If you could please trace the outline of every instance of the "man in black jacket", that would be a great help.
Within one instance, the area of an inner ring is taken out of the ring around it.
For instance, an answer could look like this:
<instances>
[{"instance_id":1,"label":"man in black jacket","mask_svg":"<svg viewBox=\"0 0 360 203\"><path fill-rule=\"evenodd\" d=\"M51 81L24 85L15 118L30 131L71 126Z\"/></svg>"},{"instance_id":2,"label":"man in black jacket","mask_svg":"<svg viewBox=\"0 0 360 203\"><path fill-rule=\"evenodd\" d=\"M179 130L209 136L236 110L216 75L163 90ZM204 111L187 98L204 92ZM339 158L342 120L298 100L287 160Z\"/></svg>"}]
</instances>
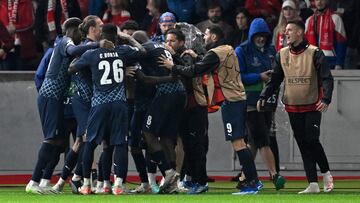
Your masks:
<instances>
[{"instance_id":1,"label":"man in black jacket","mask_svg":"<svg viewBox=\"0 0 360 203\"><path fill-rule=\"evenodd\" d=\"M266 85L261 94L260 99L257 104L257 109L264 105L265 102L278 88L284 79L285 86L284 91L283 102L285 105L285 109L288 113L293 132L301 153L308 182L310 183L308 187L298 194L311 193L320 193L318 182L316 165L317 163L323 175L324 185L324 192L328 192L332 191L334 186L327 158L323 148L319 140L320 132L321 113L326 111L331 101L333 86L333 78L329 68L326 63L324 53L318 48L311 45L305 40L304 36L305 24L301 21L292 21L287 23L286 32L285 32L289 46L280 50L276 57L274 69L270 80Z\"/></svg>"}]
</instances>

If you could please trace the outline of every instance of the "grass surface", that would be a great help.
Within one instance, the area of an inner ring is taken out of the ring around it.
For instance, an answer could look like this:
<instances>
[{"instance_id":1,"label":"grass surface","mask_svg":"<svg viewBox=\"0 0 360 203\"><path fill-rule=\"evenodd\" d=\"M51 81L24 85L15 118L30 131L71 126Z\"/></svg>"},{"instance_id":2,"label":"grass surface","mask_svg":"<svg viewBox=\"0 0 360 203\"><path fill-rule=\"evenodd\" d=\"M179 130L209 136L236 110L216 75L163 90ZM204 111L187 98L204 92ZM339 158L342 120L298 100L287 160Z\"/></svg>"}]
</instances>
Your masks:
<instances>
[{"instance_id":1,"label":"grass surface","mask_svg":"<svg viewBox=\"0 0 360 203\"><path fill-rule=\"evenodd\" d=\"M337 202L360 202L360 180L353 181L349 180L343 181L337 180L335 183L335 190L328 194L322 193L314 195L298 195L297 192L303 189L307 186L307 183L303 181L287 181L285 190L275 191L275 190L270 182L266 182L263 190L256 195L246 196L234 196L230 194L236 191L235 187L236 183L232 182L217 182L209 184L210 188L209 192L199 195L192 195L192 196L184 194L166 195L154 195L150 194L140 195L125 195L121 196L105 195L90 195L88 196L74 195L69 191L69 187L66 187L65 192L59 195L37 195L25 193L24 188L26 186L0 186L0 203L13 202L32 202L36 203L47 202L55 203L62 202L69 202L73 203L84 202L90 203L95 202L107 203L108 202L124 202L129 203L134 202L138 203L145 202L168 202L175 203L179 202L184 203L189 202L193 203L202 202L210 203L231 202L242 202L246 203L259 202L269 202L273 203L282 202L288 202L292 203L303 202L322 202L326 203ZM132 184L128 184L128 188L133 188L137 185Z\"/></svg>"}]
</instances>

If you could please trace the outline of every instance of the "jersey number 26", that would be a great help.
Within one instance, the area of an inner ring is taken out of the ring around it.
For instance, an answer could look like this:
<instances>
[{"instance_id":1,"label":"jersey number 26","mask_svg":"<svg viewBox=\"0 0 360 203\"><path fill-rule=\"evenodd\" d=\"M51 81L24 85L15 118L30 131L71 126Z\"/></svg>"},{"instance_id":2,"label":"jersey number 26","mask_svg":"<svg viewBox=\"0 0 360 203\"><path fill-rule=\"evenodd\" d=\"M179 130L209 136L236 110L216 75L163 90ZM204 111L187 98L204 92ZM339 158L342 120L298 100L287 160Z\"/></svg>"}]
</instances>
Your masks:
<instances>
[{"instance_id":1,"label":"jersey number 26","mask_svg":"<svg viewBox=\"0 0 360 203\"><path fill-rule=\"evenodd\" d=\"M99 70L104 70L104 72L101 78L100 83L102 85L112 84L113 81L113 80L115 81L116 83L120 83L122 82L124 77L123 64L122 60L118 59L117 59L113 61L112 66L111 66L109 62L105 60L101 61L100 62L98 65ZM113 79L112 81L112 78L108 78L110 73L112 67L113 73Z\"/></svg>"}]
</instances>

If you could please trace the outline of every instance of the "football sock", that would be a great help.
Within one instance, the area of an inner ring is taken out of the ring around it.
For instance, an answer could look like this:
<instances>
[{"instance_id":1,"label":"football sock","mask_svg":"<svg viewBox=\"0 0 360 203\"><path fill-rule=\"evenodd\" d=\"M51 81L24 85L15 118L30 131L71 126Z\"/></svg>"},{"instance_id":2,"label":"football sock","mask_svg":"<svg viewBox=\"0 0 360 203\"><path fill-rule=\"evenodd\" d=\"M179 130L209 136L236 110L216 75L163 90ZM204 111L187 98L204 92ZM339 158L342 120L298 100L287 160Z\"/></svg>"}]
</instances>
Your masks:
<instances>
[{"instance_id":1,"label":"football sock","mask_svg":"<svg viewBox=\"0 0 360 203\"><path fill-rule=\"evenodd\" d=\"M64 166L62 171L61 178L64 180L66 180L70 174L71 172L74 168L77 162L78 157L78 153L77 153L71 149L67 155L66 158Z\"/></svg>"},{"instance_id":2,"label":"football sock","mask_svg":"<svg viewBox=\"0 0 360 203\"><path fill-rule=\"evenodd\" d=\"M94 142L86 142L83 154L83 177L90 180L91 170L92 163L93 161L94 151L97 146L98 145ZM91 185L89 184L85 184L84 182L84 185Z\"/></svg>"},{"instance_id":3,"label":"football sock","mask_svg":"<svg viewBox=\"0 0 360 203\"><path fill-rule=\"evenodd\" d=\"M114 158L114 162L117 167L115 169L115 173L117 177L116 179L121 178L121 182L122 181L126 178L128 167L128 154L127 145L116 145L115 148Z\"/></svg>"},{"instance_id":4,"label":"football sock","mask_svg":"<svg viewBox=\"0 0 360 203\"><path fill-rule=\"evenodd\" d=\"M113 154L114 148L113 146L108 146L108 147L103 149L102 160L103 179L106 180L110 180L111 168L113 162L112 161Z\"/></svg>"},{"instance_id":5,"label":"football sock","mask_svg":"<svg viewBox=\"0 0 360 203\"><path fill-rule=\"evenodd\" d=\"M242 169L245 175L248 182L250 182L253 180L258 181L258 178L256 168L251 151L247 148L237 151L236 152L238 156L241 166L242 164Z\"/></svg>"},{"instance_id":6,"label":"football sock","mask_svg":"<svg viewBox=\"0 0 360 203\"><path fill-rule=\"evenodd\" d=\"M138 171L141 182L148 182L148 179L146 171L146 165L145 158L141 150L134 152L132 150L131 154L133 158L137 171Z\"/></svg>"},{"instance_id":7,"label":"football sock","mask_svg":"<svg viewBox=\"0 0 360 203\"><path fill-rule=\"evenodd\" d=\"M47 179L51 179L53 173L60 159L60 155L63 150L63 147L55 146L54 145L54 149L53 154L51 159L46 166L44 171L43 173L43 177L41 178Z\"/></svg>"},{"instance_id":8,"label":"football sock","mask_svg":"<svg viewBox=\"0 0 360 203\"><path fill-rule=\"evenodd\" d=\"M54 151L55 150L54 145L47 143L42 143L42 144L38 153L38 159L34 170L32 176L32 180L35 182L39 183L41 178L43 174L43 170L51 159Z\"/></svg>"}]
</instances>

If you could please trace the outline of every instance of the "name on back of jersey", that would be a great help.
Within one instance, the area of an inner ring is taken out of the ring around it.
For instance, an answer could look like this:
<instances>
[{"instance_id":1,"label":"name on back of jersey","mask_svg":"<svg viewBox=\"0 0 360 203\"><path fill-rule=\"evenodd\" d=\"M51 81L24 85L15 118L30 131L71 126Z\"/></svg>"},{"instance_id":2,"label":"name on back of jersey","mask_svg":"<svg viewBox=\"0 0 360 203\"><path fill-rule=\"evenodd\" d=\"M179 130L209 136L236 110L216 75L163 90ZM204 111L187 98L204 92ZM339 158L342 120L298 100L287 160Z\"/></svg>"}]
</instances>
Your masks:
<instances>
[{"instance_id":1,"label":"name on back of jersey","mask_svg":"<svg viewBox=\"0 0 360 203\"><path fill-rule=\"evenodd\" d=\"M107 52L105 53L100 53L99 55L100 59L111 58L115 57L119 57L119 56L117 52Z\"/></svg>"}]
</instances>

